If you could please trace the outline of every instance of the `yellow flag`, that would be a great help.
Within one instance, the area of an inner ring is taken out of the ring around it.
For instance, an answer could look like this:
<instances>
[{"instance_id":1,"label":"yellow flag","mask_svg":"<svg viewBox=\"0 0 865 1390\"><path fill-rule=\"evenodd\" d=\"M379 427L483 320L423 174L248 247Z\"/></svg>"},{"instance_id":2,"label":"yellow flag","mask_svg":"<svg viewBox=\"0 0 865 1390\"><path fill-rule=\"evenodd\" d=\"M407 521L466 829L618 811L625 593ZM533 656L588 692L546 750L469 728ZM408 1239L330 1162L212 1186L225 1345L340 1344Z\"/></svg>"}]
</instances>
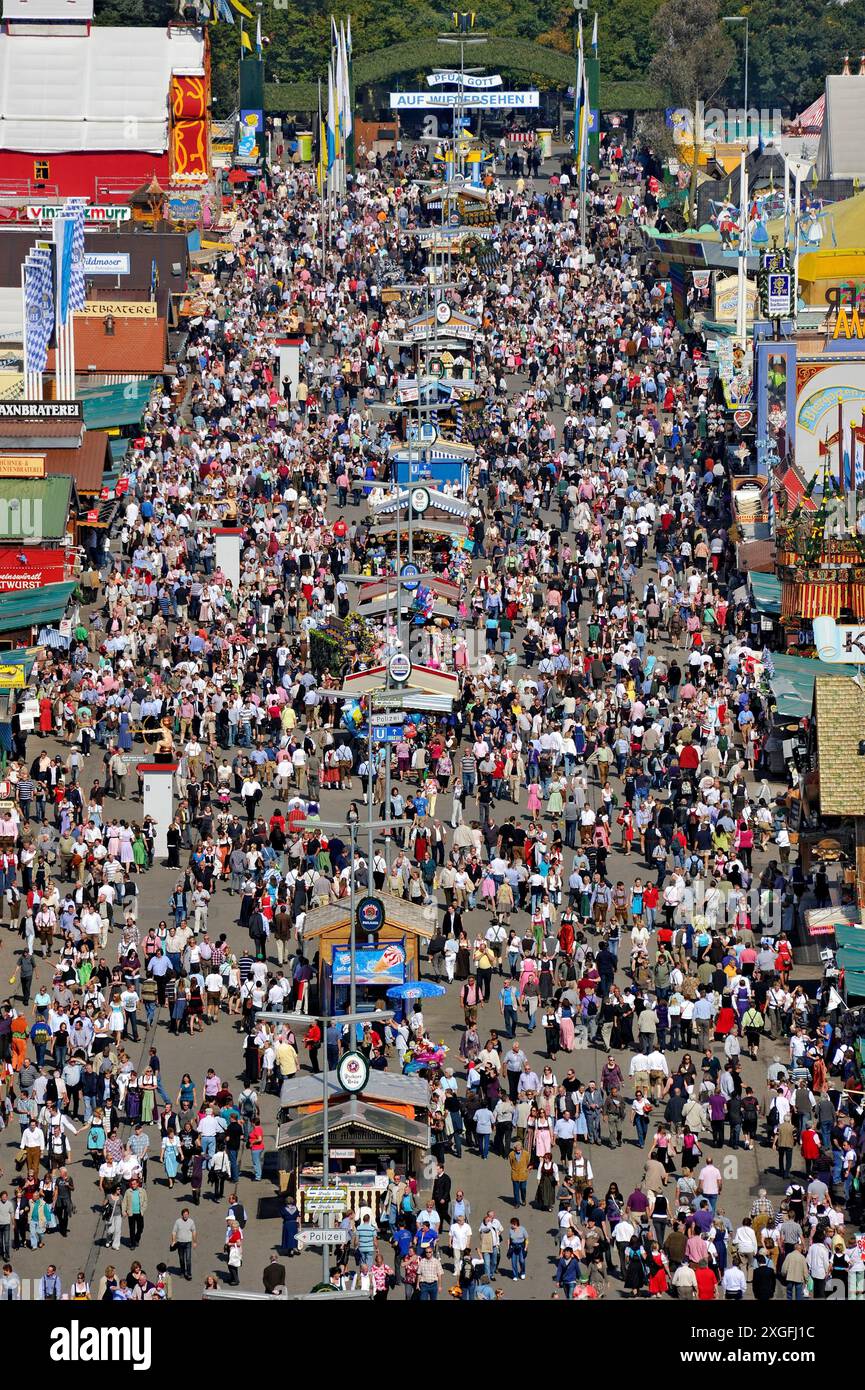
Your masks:
<instances>
[{"instance_id":1,"label":"yellow flag","mask_svg":"<svg viewBox=\"0 0 865 1390\"><path fill-rule=\"evenodd\" d=\"M247 18L251 19L255 18L253 14L240 0L230 0L230 3L235 11Z\"/></svg>"},{"instance_id":2,"label":"yellow flag","mask_svg":"<svg viewBox=\"0 0 865 1390\"><path fill-rule=\"evenodd\" d=\"M252 45L251 40L248 34L245 30L241 30L241 46L243 50L252 52Z\"/></svg>"}]
</instances>

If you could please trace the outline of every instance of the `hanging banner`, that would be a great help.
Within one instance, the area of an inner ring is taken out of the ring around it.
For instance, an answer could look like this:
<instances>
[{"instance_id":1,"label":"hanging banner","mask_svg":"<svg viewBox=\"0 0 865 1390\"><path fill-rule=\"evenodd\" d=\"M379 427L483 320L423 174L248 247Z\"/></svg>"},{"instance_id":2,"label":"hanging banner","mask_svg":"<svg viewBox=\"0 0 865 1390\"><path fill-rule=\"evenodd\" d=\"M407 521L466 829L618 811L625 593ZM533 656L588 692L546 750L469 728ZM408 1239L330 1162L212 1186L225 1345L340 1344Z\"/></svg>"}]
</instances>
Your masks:
<instances>
[{"instance_id":1,"label":"hanging banner","mask_svg":"<svg viewBox=\"0 0 865 1390\"><path fill-rule=\"evenodd\" d=\"M479 76L468 75L455 71L440 71L428 75L426 79L429 87L462 84L464 88L481 89L490 89L502 86L502 79L501 75Z\"/></svg>"},{"instance_id":2,"label":"hanging banner","mask_svg":"<svg viewBox=\"0 0 865 1390\"><path fill-rule=\"evenodd\" d=\"M50 584L62 582L65 578L65 551L46 548L28 547L23 549L16 547L1 547L0 552L0 592L35 590Z\"/></svg>"},{"instance_id":3,"label":"hanging banner","mask_svg":"<svg viewBox=\"0 0 865 1390\"><path fill-rule=\"evenodd\" d=\"M452 92L390 92L389 101L391 110L424 110L461 107L465 109L492 109L497 108L530 109L540 107L539 91L535 90L518 92L498 91L468 93Z\"/></svg>"}]
</instances>

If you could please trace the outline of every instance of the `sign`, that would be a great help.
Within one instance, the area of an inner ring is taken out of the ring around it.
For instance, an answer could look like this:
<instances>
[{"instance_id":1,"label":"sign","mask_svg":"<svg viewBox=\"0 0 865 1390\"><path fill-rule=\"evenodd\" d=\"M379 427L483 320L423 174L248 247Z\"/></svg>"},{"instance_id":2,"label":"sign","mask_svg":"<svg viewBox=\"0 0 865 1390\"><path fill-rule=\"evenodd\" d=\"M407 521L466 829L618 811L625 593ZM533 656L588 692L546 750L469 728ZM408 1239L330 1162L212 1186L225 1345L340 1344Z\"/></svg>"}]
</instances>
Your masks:
<instances>
[{"instance_id":1,"label":"sign","mask_svg":"<svg viewBox=\"0 0 865 1390\"><path fill-rule=\"evenodd\" d=\"M468 93L464 92L390 92L389 97L390 110L423 110L460 107L464 109L493 109L497 108L534 109L540 106L539 92L535 90L517 92L497 91Z\"/></svg>"},{"instance_id":2,"label":"sign","mask_svg":"<svg viewBox=\"0 0 865 1390\"><path fill-rule=\"evenodd\" d=\"M352 1094L362 1093L368 1083L369 1077L369 1065L363 1053L345 1053L340 1059L337 1068L337 1078L342 1089Z\"/></svg>"},{"instance_id":3,"label":"sign","mask_svg":"<svg viewBox=\"0 0 865 1390\"><path fill-rule=\"evenodd\" d=\"M128 275L130 271L130 254L126 252L85 252L84 257L85 276L118 275Z\"/></svg>"},{"instance_id":4,"label":"sign","mask_svg":"<svg viewBox=\"0 0 865 1390\"><path fill-rule=\"evenodd\" d=\"M28 401L0 401L0 419L18 419L30 423L45 420L68 419L81 420L83 407L81 401Z\"/></svg>"},{"instance_id":5,"label":"sign","mask_svg":"<svg viewBox=\"0 0 865 1390\"><path fill-rule=\"evenodd\" d=\"M738 409L733 413L733 418L735 423L739 429L743 430L749 426L753 418L753 411L746 409Z\"/></svg>"},{"instance_id":6,"label":"sign","mask_svg":"<svg viewBox=\"0 0 865 1390\"><path fill-rule=\"evenodd\" d=\"M452 310L450 305L445 301L440 301L436 306L435 312L437 321L441 324L445 324L452 318Z\"/></svg>"},{"instance_id":7,"label":"sign","mask_svg":"<svg viewBox=\"0 0 865 1390\"><path fill-rule=\"evenodd\" d=\"M22 688L26 685L25 676L25 670L23 664L0 664L0 689Z\"/></svg>"},{"instance_id":8,"label":"sign","mask_svg":"<svg viewBox=\"0 0 865 1390\"><path fill-rule=\"evenodd\" d=\"M375 744L386 744L397 740L403 736L403 728L399 725L389 725L380 725L371 727L372 742Z\"/></svg>"},{"instance_id":9,"label":"sign","mask_svg":"<svg viewBox=\"0 0 865 1390\"><path fill-rule=\"evenodd\" d=\"M45 478L45 455L0 455L0 477L23 478Z\"/></svg>"},{"instance_id":10,"label":"sign","mask_svg":"<svg viewBox=\"0 0 865 1390\"><path fill-rule=\"evenodd\" d=\"M702 292L706 291L709 287L711 279L711 271L707 270L696 270L692 272L692 279L694 288Z\"/></svg>"},{"instance_id":11,"label":"sign","mask_svg":"<svg viewBox=\"0 0 865 1390\"><path fill-rule=\"evenodd\" d=\"M405 716L403 714L389 712L370 715L370 724L374 727L378 726L381 727L390 724L400 725L404 723Z\"/></svg>"},{"instance_id":12,"label":"sign","mask_svg":"<svg viewBox=\"0 0 865 1390\"><path fill-rule=\"evenodd\" d=\"M313 1187L300 1189L305 1212L330 1213L341 1213L348 1204L348 1190L343 1187Z\"/></svg>"},{"instance_id":13,"label":"sign","mask_svg":"<svg viewBox=\"0 0 865 1390\"><path fill-rule=\"evenodd\" d=\"M370 895L363 895L356 906L355 918L358 929L372 935L376 935L381 929L385 920L385 910L384 905L380 898Z\"/></svg>"},{"instance_id":14,"label":"sign","mask_svg":"<svg viewBox=\"0 0 865 1390\"><path fill-rule=\"evenodd\" d=\"M167 209L167 214L170 219L177 221L198 221L201 214L201 204L198 198L190 196L177 196L168 198Z\"/></svg>"},{"instance_id":15,"label":"sign","mask_svg":"<svg viewBox=\"0 0 865 1390\"><path fill-rule=\"evenodd\" d=\"M85 210L86 220L90 222L115 223L125 222L131 219L131 208L127 205L97 205L87 206ZM52 221L64 214L66 210L65 204L40 204L26 206L26 216L30 221Z\"/></svg>"},{"instance_id":16,"label":"sign","mask_svg":"<svg viewBox=\"0 0 865 1390\"><path fill-rule=\"evenodd\" d=\"M398 685L406 684L412 672L412 662L406 653L396 653L390 657L388 668L391 679Z\"/></svg>"},{"instance_id":17,"label":"sign","mask_svg":"<svg viewBox=\"0 0 865 1390\"><path fill-rule=\"evenodd\" d=\"M792 278L789 270L768 275L767 292L766 300L768 317L784 317L790 314L792 297Z\"/></svg>"},{"instance_id":18,"label":"sign","mask_svg":"<svg viewBox=\"0 0 865 1390\"><path fill-rule=\"evenodd\" d=\"M414 576L419 576L420 572L419 567L412 562L408 562L402 566L400 573L402 578L411 581L403 583L402 587L409 593L415 592L419 586L419 580L414 583ZM415 493L424 493L427 499L426 505L429 506L429 495L426 491L426 489L412 489L411 496L411 505L413 509L422 511L426 508L415 508Z\"/></svg>"},{"instance_id":19,"label":"sign","mask_svg":"<svg viewBox=\"0 0 865 1390\"><path fill-rule=\"evenodd\" d=\"M428 489L419 487L412 489L410 496L411 508L420 515L423 515L429 507L431 503L431 498ZM407 572L403 567L403 573ZM418 572L415 566L414 572Z\"/></svg>"},{"instance_id":20,"label":"sign","mask_svg":"<svg viewBox=\"0 0 865 1390\"><path fill-rule=\"evenodd\" d=\"M438 441L438 428L431 422L424 422L419 425L415 423L409 425L407 431L407 443L418 443L431 446Z\"/></svg>"},{"instance_id":21,"label":"sign","mask_svg":"<svg viewBox=\"0 0 865 1390\"><path fill-rule=\"evenodd\" d=\"M337 1149L331 1148L329 1152L331 1158L349 1160L356 1158L356 1150L353 1148L341 1148Z\"/></svg>"},{"instance_id":22,"label":"sign","mask_svg":"<svg viewBox=\"0 0 865 1390\"><path fill-rule=\"evenodd\" d=\"M346 1243L346 1233L342 1230L313 1229L298 1232L298 1246L302 1248L308 1245L331 1246L339 1246ZM331 1150L331 1157L337 1157L335 1151ZM355 1151L351 1149L350 1153L353 1157ZM307 1205L307 1210L311 1209Z\"/></svg>"},{"instance_id":23,"label":"sign","mask_svg":"<svg viewBox=\"0 0 865 1390\"><path fill-rule=\"evenodd\" d=\"M110 315L114 318L156 319L158 315L157 305L155 301L143 301L139 302L127 301L94 300L88 301L78 315L84 317L98 317L103 318Z\"/></svg>"},{"instance_id":24,"label":"sign","mask_svg":"<svg viewBox=\"0 0 865 1390\"><path fill-rule=\"evenodd\" d=\"M0 549L0 592L24 591L40 589L46 585L61 582L65 579L64 554L61 550L37 547L19 547L5 546Z\"/></svg>"},{"instance_id":25,"label":"sign","mask_svg":"<svg viewBox=\"0 0 865 1390\"><path fill-rule=\"evenodd\" d=\"M490 89L502 86L502 79L501 75L478 76L448 70L450 71L440 71L427 75L427 83L429 87L448 85L461 85L465 88L478 89Z\"/></svg>"},{"instance_id":26,"label":"sign","mask_svg":"<svg viewBox=\"0 0 865 1390\"><path fill-rule=\"evenodd\" d=\"M395 941L384 946L359 946L356 950L356 983L384 986L404 983L406 955L404 947ZM333 948L332 969L332 983L337 986L350 984L351 972L351 952L348 946Z\"/></svg>"}]
</instances>

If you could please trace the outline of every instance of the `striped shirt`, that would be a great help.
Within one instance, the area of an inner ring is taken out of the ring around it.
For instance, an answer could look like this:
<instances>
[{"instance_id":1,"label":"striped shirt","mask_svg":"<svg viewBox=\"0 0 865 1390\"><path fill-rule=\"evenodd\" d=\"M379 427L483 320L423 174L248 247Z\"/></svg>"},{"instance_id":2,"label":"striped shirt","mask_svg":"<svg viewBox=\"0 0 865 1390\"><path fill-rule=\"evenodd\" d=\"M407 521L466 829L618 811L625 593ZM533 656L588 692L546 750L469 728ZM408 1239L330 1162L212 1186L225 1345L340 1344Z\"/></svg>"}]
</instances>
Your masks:
<instances>
[{"instance_id":1,"label":"striped shirt","mask_svg":"<svg viewBox=\"0 0 865 1390\"><path fill-rule=\"evenodd\" d=\"M421 1258L418 1263L418 1283L437 1283L439 1279L443 1276L443 1267L440 1260L435 1256Z\"/></svg>"}]
</instances>

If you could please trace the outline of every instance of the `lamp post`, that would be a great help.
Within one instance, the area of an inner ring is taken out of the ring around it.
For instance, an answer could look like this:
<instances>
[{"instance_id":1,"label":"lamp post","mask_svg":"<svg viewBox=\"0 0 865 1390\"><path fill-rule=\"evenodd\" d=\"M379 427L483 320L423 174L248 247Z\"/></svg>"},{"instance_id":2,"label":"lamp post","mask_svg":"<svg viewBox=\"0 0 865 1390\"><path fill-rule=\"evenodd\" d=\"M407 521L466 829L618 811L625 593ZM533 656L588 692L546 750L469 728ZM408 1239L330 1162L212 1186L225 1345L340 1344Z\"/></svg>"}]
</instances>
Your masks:
<instances>
[{"instance_id":1,"label":"lamp post","mask_svg":"<svg viewBox=\"0 0 865 1390\"><path fill-rule=\"evenodd\" d=\"M749 85L749 17L740 15L728 15L722 17L722 22L734 24L743 23L745 27L744 56L744 98L745 120L745 142L747 151L749 138L749 120L748 107Z\"/></svg>"}]
</instances>

